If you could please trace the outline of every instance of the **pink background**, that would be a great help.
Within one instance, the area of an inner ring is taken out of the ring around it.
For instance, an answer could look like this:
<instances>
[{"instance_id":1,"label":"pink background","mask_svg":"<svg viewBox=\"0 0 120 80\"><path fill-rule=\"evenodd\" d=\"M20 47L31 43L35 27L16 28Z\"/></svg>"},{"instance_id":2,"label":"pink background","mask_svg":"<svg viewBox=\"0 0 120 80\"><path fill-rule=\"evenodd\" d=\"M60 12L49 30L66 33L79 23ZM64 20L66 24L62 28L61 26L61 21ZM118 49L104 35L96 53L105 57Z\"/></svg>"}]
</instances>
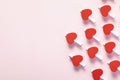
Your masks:
<instances>
[{"instance_id":1,"label":"pink background","mask_svg":"<svg viewBox=\"0 0 120 80\"><path fill-rule=\"evenodd\" d=\"M106 40L103 33L101 28L104 23L110 22L114 23L117 27L115 29L119 29L120 31L120 0L105 0L108 2L102 2L102 0L0 0L0 80L93 80L91 76L91 70L97 68L101 68L105 71L103 75L109 79L107 80L120 80L119 72L113 74L106 63L110 60L116 59L120 59L120 57L116 56L117 55L107 56L102 45L103 44L108 41L115 41L117 44L117 49L120 50L120 45L119 40L112 36L110 39ZM84 56L84 62L88 65L84 68L86 69L80 68L79 70L74 68L68 56L69 54L70 53L76 53L80 54ZM84 43L83 48L78 47L78 46L71 47L70 48L66 42L65 37L66 34L72 31L77 32L78 34L78 39L82 41ZM95 34L101 39L101 44L97 44L96 42L90 43L92 44L87 43L87 41L84 35L84 29L88 28L91 27L95 27L99 33ZM98 7L103 5L105 4L109 4L111 5L113 9L112 10L113 14L117 16L114 21L111 19L107 20L103 20L99 12ZM80 11L85 8L90 8L94 11L92 16L97 20L96 26L90 23L88 24L84 24L81 19L80 15ZM96 44L100 49L100 53L98 53L104 57L103 63L97 60L92 60L91 61L86 53L85 49Z\"/></svg>"}]
</instances>

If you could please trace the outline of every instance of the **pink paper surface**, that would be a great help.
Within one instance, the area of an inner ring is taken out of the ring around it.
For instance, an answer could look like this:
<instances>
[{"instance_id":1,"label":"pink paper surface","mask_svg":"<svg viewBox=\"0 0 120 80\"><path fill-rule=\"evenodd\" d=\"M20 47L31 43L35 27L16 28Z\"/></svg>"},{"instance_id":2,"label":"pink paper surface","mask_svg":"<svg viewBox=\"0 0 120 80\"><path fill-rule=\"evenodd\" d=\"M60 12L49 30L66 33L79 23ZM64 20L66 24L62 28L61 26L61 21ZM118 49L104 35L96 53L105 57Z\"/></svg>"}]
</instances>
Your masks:
<instances>
[{"instance_id":1,"label":"pink paper surface","mask_svg":"<svg viewBox=\"0 0 120 80\"><path fill-rule=\"evenodd\" d=\"M93 80L93 79L91 75L91 70L98 68L102 68L104 71L104 76L108 78L108 80L120 80L120 75L119 77L120 72L115 73L111 73L111 72L107 63L110 60L116 59L120 59L120 57L116 56L117 55L107 56L103 46L102 45L108 41L112 40L116 42L118 51L120 48L120 42L114 37L113 36L107 40L104 35L102 29L102 27L105 23L110 22L116 25L116 30L120 30L120 15L119 17L120 9L120 0L107 0L103 2L101 1L103 0L0 0L0 80ZM84 56L84 61L87 65L84 70L83 68L78 69L74 68L68 56L71 53L80 54ZM78 35L78 39L82 41L83 43L83 47L81 48L77 46L72 46L72 47L68 45L65 39L65 35L71 31L75 31ZM101 39L101 43L97 44L96 42L90 43L88 43L85 37L84 30L85 29L90 27L94 27L96 28L98 32L96 36ZM91 24L92 23L87 24L83 22L80 16L80 11L85 8L89 8L93 10L93 14L92 15L96 20L97 21L95 25ZM85 50L89 47L93 46L93 45L97 46L101 49L100 50L99 54L103 56L104 58L103 63L98 60L90 60ZM112 11L113 13L116 17L114 21L111 19L102 19L102 17L99 11L98 7L103 5L105 4L109 4L113 7Z\"/></svg>"}]
</instances>

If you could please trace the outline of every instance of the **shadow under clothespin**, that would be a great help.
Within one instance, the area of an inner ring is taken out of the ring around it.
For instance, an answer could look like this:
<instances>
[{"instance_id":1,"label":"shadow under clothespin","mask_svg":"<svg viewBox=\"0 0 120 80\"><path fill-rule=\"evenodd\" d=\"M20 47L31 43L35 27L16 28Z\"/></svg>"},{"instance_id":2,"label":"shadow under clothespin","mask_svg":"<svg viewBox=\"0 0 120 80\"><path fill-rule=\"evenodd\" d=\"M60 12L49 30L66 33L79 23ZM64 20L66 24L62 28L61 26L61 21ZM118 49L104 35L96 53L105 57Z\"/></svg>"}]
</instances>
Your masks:
<instances>
[{"instance_id":1,"label":"shadow under clothespin","mask_svg":"<svg viewBox=\"0 0 120 80\"><path fill-rule=\"evenodd\" d=\"M102 0L103 3L104 1L104 3L108 1L110 1L114 2L114 0Z\"/></svg>"},{"instance_id":2,"label":"shadow under clothespin","mask_svg":"<svg viewBox=\"0 0 120 80\"><path fill-rule=\"evenodd\" d=\"M102 79L100 80L109 80L104 76L99 77Z\"/></svg>"}]
</instances>

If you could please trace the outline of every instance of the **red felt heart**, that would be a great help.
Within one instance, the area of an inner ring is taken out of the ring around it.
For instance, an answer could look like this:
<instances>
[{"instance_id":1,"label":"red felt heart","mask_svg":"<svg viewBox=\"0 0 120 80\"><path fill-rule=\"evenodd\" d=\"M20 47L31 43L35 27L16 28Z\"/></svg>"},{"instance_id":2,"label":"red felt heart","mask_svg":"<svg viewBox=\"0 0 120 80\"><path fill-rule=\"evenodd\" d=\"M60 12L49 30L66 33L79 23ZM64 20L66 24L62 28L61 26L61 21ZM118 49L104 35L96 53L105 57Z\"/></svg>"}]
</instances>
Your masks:
<instances>
[{"instance_id":1,"label":"red felt heart","mask_svg":"<svg viewBox=\"0 0 120 80\"><path fill-rule=\"evenodd\" d=\"M105 24L103 27L103 31L105 35L109 35L114 28L114 25L112 24Z\"/></svg>"},{"instance_id":2,"label":"red felt heart","mask_svg":"<svg viewBox=\"0 0 120 80\"><path fill-rule=\"evenodd\" d=\"M87 51L90 58L94 58L96 55L98 51L98 48L96 47L92 47L87 50Z\"/></svg>"},{"instance_id":3,"label":"red felt heart","mask_svg":"<svg viewBox=\"0 0 120 80\"><path fill-rule=\"evenodd\" d=\"M116 72L118 68L120 65L120 61L116 60L112 61L109 63L109 66L112 72Z\"/></svg>"},{"instance_id":4,"label":"red felt heart","mask_svg":"<svg viewBox=\"0 0 120 80\"><path fill-rule=\"evenodd\" d=\"M68 33L66 36L66 39L68 43L69 44L73 44L75 39L77 38L77 34L74 32L70 32L72 33Z\"/></svg>"},{"instance_id":5,"label":"red felt heart","mask_svg":"<svg viewBox=\"0 0 120 80\"><path fill-rule=\"evenodd\" d=\"M109 42L105 44L104 47L107 53L110 54L113 52L113 48L117 45L113 42Z\"/></svg>"},{"instance_id":6,"label":"red felt heart","mask_svg":"<svg viewBox=\"0 0 120 80\"><path fill-rule=\"evenodd\" d=\"M96 30L94 28L90 28L85 31L86 38L90 40L90 38L91 40L96 33Z\"/></svg>"},{"instance_id":7,"label":"red felt heart","mask_svg":"<svg viewBox=\"0 0 120 80\"><path fill-rule=\"evenodd\" d=\"M75 67L79 66L81 61L83 60L83 57L81 55L77 55L72 57L72 62Z\"/></svg>"},{"instance_id":8,"label":"red felt heart","mask_svg":"<svg viewBox=\"0 0 120 80\"><path fill-rule=\"evenodd\" d=\"M102 16L107 17L110 10L111 10L111 6L107 5L102 6L100 9L100 13L101 11Z\"/></svg>"},{"instance_id":9,"label":"red felt heart","mask_svg":"<svg viewBox=\"0 0 120 80\"><path fill-rule=\"evenodd\" d=\"M103 74L103 70L101 69L97 69L93 71L92 70L92 75L94 79L95 80L100 80L101 75Z\"/></svg>"},{"instance_id":10,"label":"red felt heart","mask_svg":"<svg viewBox=\"0 0 120 80\"><path fill-rule=\"evenodd\" d=\"M89 16L92 14L92 10L88 9L85 9L81 11L81 16L83 20L88 20Z\"/></svg>"}]
</instances>

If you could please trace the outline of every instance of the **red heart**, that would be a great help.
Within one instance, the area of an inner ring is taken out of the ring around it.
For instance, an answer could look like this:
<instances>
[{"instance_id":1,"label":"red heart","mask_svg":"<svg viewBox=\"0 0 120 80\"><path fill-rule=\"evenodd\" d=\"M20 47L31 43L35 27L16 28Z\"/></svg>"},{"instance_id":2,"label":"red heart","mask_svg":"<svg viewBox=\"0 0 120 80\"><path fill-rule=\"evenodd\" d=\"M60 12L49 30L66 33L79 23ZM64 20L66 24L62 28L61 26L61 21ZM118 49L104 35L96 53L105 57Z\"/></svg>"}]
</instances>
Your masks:
<instances>
[{"instance_id":1,"label":"red heart","mask_svg":"<svg viewBox=\"0 0 120 80\"><path fill-rule=\"evenodd\" d=\"M92 10L88 9L85 9L81 11L81 16L83 20L88 20L89 16L92 14Z\"/></svg>"},{"instance_id":2,"label":"red heart","mask_svg":"<svg viewBox=\"0 0 120 80\"><path fill-rule=\"evenodd\" d=\"M113 52L113 48L117 45L113 42L109 42L105 44L104 47L107 53L110 54Z\"/></svg>"},{"instance_id":3,"label":"red heart","mask_svg":"<svg viewBox=\"0 0 120 80\"><path fill-rule=\"evenodd\" d=\"M103 74L103 70L101 69L97 69L93 71L92 70L92 75L94 79L95 80L100 80L101 75Z\"/></svg>"},{"instance_id":4,"label":"red heart","mask_svg":"<svg viewBox=\"0 0 120 80\"><path fill-rule=\"evenodd\" d=\"M74 32L70 32L72 33L68 33L66 36L66 39L68 43L69 44L73 44L75 39L77 38L77 34Z\"/></svg>"},{"instance_id":5,"label":"red heart","mask_svg":"<svg viewBox=\"0 0 120 80\"><path fill-rule=\"evenodd\" d=\"M109 35L114 28L114 25L112 24L105 24L103 27L103 31L105 35Z\"/></svg>"},{"instance_id":6,"label":"red heart","mask_svg":"<svg viewBox=\"0 0 120 80\"><path fill-rule=\"evenodd\" d=\"M98 51L98 48L96 47L92 47L87 50L87 51L90 58L94 58L96 55Z\"/></svg>"},{"instance_id":7,"label":"red heart","mask_svg":"<svg viewBox=\"0 0 120 80\"><path fill-rule=\"evenodd\" d=\"M94 28L90 28L86 30L85 33L87 39L92 39L95 34L96 34L96 30Z\"/></svg>"},{"instance_id":8,"label":"red heart","mask_svg":"<svg viewBox=\"0 0 120 80\"><path fill-rule=\"evenodd\" d=\"M120 61L116 60L115 60L111 62L110 61L109 66L112 72L116 72L118 68L120 65Z\"/></svg>"},{"instance_id":9,"label":"red heart","mask_svg":"<svg viewBox=\"0 0 120 80\"><path fill-rule=\"evenodd\" d=\"M83 57L81 55L77 55L72 57L72 62L75 67L79 66L81 61L83 60Z\"/></svg>"},{"instance_id":10,"label":"red heart","mask_svg":"<svg viewBox=\"0 0 120 80\"><path fill-rule=\"evenodd\" d=\"M107 17L110 10L111 10L111 6L107 5L102 6L100 9L100 13L101 11L102 16Z\"/></svg>"}]
</instances>

